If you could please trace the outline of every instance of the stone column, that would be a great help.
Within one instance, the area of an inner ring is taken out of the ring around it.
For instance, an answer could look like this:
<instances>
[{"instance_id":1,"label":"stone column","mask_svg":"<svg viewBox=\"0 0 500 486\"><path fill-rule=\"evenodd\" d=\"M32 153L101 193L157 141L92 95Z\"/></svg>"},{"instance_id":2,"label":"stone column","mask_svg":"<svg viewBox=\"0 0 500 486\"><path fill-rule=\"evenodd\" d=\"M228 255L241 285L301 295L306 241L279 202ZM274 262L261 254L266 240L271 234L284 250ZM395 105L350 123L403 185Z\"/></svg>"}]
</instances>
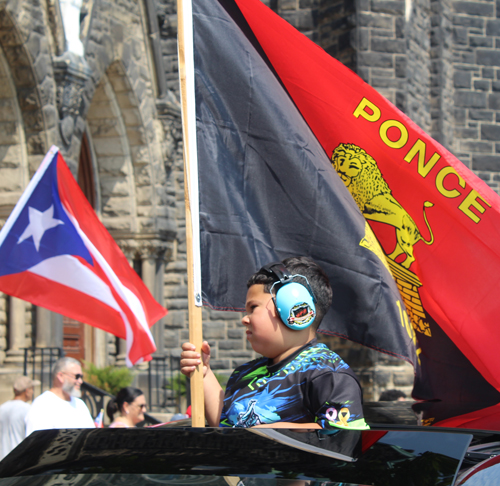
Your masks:
<instances>
[{"instance_id":1,"label":"stone column","mask_svg":"<svg viewBox=\"0 0 500 486\"><path fill-rule=\"evenodd\" d=\"M52 347L51 339L52 337L52 328L51 312L47 309L40 307L36 307L36 347L41 348Z\"/></svg>"},{"instance_id":2,"label":"stone column","mask_svg":"<svg viewBox=\"0 0 500 486\"><path fill-rule=\"evenodd\" d=\"M157 302L163 305L163 284L164 260L165 248L161 245L153 244L143 248L141 252L142 260L142 280ZM157 349L158 354L164 354L164 336L162 320L155 324L151 330Z\"/></svg>"},{"instance_id":3,"label":"stone column","mask_svg":"<svg viewBox=\"0 0 500 486\"><path fill-rule=\"evenodd\" d=\"M142 254L142 279L144 283L153 296L155 295L156 279L156 253L154 248L148 247L143 249ZM160 352L160 345L161 337L159 336L155 325L151 330L155 343L157 347L157 352Z\"/></svg>"},{"instance_id":4,"label":"stone column","mask_svg":"<svg viewBox=\"0 0 500 486\"><path fill-rule=\"evenodd\" d=\"M153 248L147 248L143 250L141 256L141 261L142 279L144 283L153 296L154 295L155 285L156 263L156 256Z\"/></svg>"},{"instance_id":5,"label":"stone column","mask_svg":"<svg viewBox=\"0 0 500 486\"><path fill-rule=\"evenodd\" d=\"M164 306L164 284L165 262L165 251L159 252L159 257L156 263L155 283L155 287L153 295L157 301L162 306ZM157 348L158 354L165 354L164 329L164 320L163 318L153 326L153 334Z\"/></svg>"},{"instance_id":6,"label":"stone column","mask_svg":"<svg viewBox=\"0 0 500 486\"><path fill-rule=\"evenodd\" d=\"M120 241L116 243L118 243L122 251L126 257L131 267L133 267L134 256L136 253L136 245L129 241ZM115 365L118 366L126 366L126 352L127 354L126 340L124 339L117 338L117 353Z\"/></svg>"},{"instance_id":7,"label":"stone column","mask_svg":"<svg viewBox=\"0 0 500 486\"><path fill-rule=\"evenodd\" d=\"M50 342L52 347L56 347L63 348L63 316L60 314L51 311L51 340Z\"/></svg>"},{"instance_id":8,"label":"stone column","mask_svg":"<svg viewBox=\"0 0 500 486\"><path fill-rule=\"evenodd\" d=\"M107 356L108 358L108 334L104 331L97 328L91 327L90 331L95 335L93 340L94 346L93 360L95 365L100 368L105 367L108 363Z\"/></svg>"},{"instance_id":9,"label":"stone column","mask_svg":"<svg viewBox=\"0 0 500 486\"><path fill-rule=\"evenodd\" d=\"M25 303L24 301L14 297L9 297L9 314L8 318L9 330L9 348L6 354L5 363L22 363L24 359L24 353L21 348L26 347L25 312Z\"/></svg>"},{"instance_id":10,"label":"stone column","mask_svg":"<svg viewBox=\"0 0 500 486\"><path fill-rule=\"evenodd\" d=\"M122 240L118 242L121 249L126 256L132 267L135 259L140 258L140 268L139 272L142 280L157 302L163 306L163 283L165 266L164 263L165 257L168 252L168 244L164 241L158 239L136 240L131 239L127 240ZM164 354L164 331L163 320L155 324L151 330L157 349L156 354ZM125 365L126 349L126 341L120 339L118 343L118 352L116 363L119 367Z\"/></svg>"},{"instance_id":11,"label":"stone column","mask_svg":"<svg viewBox=\"0 0 500 486\"><path fill-rule=\"evenodd\" d=\"M63 348L63 326L62 315L53 312L41 307L36 307L36 347L40 348L53 347Z\"/></svg>"},{"instance_id":12,"label":"stone column","mask_svg":"<svg viewBox=\"0 0 500 486\"><path fill-rule=\"evenodd\" d=\"M125 366L126 360L126 355L127 349L126 345L126 341L127 340L118 338L118 347L116 361L117 366Z\"/></svg>"},{"instance_id":13,"label":"stone column","mask_svg":"<svg viewBox=\"0 0 500 486\"><path fill-rule=\"evenodd\" d=\"M119 366L125 366L126 360L126 355L127 349L126 344L126 340L118 338L118 347L116 361L116 365Z\"/></svg>"}]
</instances>

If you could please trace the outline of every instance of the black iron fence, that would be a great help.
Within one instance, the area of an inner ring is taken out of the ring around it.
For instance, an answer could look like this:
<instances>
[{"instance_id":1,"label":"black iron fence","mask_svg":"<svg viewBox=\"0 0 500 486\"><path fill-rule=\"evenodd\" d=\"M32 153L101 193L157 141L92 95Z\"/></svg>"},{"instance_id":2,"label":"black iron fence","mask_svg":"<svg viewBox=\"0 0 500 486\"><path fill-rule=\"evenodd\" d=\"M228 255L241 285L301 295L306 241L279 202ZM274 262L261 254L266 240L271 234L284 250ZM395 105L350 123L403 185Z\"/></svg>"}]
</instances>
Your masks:
<instances>
[{"instance_id":1,"label":"black iron fence","mask_svg":"<svg viewBox=\"0 0 500 486\"><path fill-rule=\"evenodd\" d=\"M108 402L107 398L110 399L114 396L105 391L88 383L83 382L81 387L82 393L82 399L87 406L92 416L92 417L96 418L102 409L105 412L107 402Z\"/></svg>"},{"instance_id":2,"label":"black iron fence","mask_svg":"<svg viewBox=\"0 0 500 486\"><path fill-rule=\"evenodd\" d=\"M24 354L23 374L41 382L41 392L52 387L52 379L51 377L52 369L58 359L64 356L63 348L53 347L42 348L32 347L23 348Z\"/></svg>"},{"instance_id":3,"label":"black iron fence","mask_svg":"<svg viewBox=\"0 0 500 486\"><path fill-rule=\"evenodd\" d=\"M147 389L148 407L151 412L185 413L187 407L190 403L190 390L189 383L185 376L180 373L179 358L171 355L154 357L149 363L147 371L139 372L147 381L138 376L141 389ZM52 387L52 370L57 360L65 355L62 348L52 347L45 348L29 347L23 348L24 356L23 374L41 382L40 393ZM104 412L108 400L112 395L103 390L85 382L82 386L82 398L89 408L93 417L97 416L102 408ZM159 423L151 416L146 422L150 423Z\"/></svg>"},{"instance_id":4,"label":"black iron fence","mask_svg":"<svg viewBox=\"0 0 500 486\"><path fill-rule=\"evenodd\" d=\"M154 356L149 363L148 370L148 406L151 411L162 412L181 413L185 413L187 407L190 403L190 390L189 383L186 377L180 373L179 358L175 356L169 355L167 356Z\"/></svg>"}]
</instances>

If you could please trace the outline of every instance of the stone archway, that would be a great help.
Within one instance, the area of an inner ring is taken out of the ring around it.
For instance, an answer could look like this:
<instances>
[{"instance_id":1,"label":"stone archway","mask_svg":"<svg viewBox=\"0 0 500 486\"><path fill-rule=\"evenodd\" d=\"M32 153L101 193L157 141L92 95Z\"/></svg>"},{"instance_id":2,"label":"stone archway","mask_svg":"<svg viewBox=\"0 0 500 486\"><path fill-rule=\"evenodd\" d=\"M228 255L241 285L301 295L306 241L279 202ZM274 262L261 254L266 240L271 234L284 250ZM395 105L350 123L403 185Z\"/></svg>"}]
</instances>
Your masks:
<instances>
[{"instance_id":1,"label":"stone archway","mask_svg":"<svg viewBox=\"0 0 500 486\"><path fill-rule=\"evenodd\" d=\"M16 89L9 66L1 48L0 51L0 171L1 175L0 182L0 216L3 220L8 216L24 190L29 180L27 146L21 109L18 102Z\"/></svg>"},{"instance_id":2,"label":"stone archway","mask_svg":"<svg viewBox=\"0 0 500 486\"><path fill-rule=\"evenodd\" d=\"M49 147L49 139L55 141L56 131L49 129L49 125L55 128L57 113L54 105L55 87L50 60L49 47L42 42L43 33L39 30L26 28L19 8L10 8L13 4L6 4L0 11L0 98L1 102L0 125L2 135L0 142L0 219L5 220L12 210ZM23 360L20 348L34 344L39 347L59 345L61 339L60 326L45 309L35 308L23 301L10 297L2 297L5 304L1 301L0 328L5 322L8 337L6 363L17 363ZM0 362L3 361L3 350L0 342ZM41 11L38 5L32 8Z\"/></svg>"},{"instance_id":3,"label":"stone archway","mask_svg":"<svg viewBox=\"0 0 500 486\"><path fill-rule=\"evenodd\" d=\"M129 145L135 184L136 220L136 228L134 232L114 231L113 235L131 263L133 262L140 270L141 278L157 301L163 305L164 263L171 251L170 244L166 241L165 228L172 222L166 223L169 213L165 206L164 188L165 176L161 146L162 131L161 124L157 118L152 92L145 89L141 90L141 82L135 84L134 90L122 63L114 62L107 70L108 79L116 95L116 100L123 117L124 126ZM158 325L153 328L153 333L159 354L164 351L164 339L162 326Z\"/></svg>"},{"instance_id":4,"label":"stone archway","mask_svg":"<svg viewBox=\"0 0 500 486\"><path fill-rule=\"evenodd\" d=\"M135 182L132 158L124 116L117 99L117 95L107 76L104 76L94 94L87 116L87 122L89 129L97 164L97 174L101 197L101 205L100 212L104 225L111 231L126 231L134 234L137 230L136 213Z\"/></svg>"},{"instance_id":5,"label":"stone archway","mask_svg":"<svg viewBox=\"0 0 500 486\"><path fill-rule=\"evenodd\" d=\"M155 165L163 167L155 127L154 112L149 109L151 100L147 97L139 101L120 62L115 62L110 66L97 87L87 114L87 123L96 159L98 182L101 200L100 213L103 223L124 251L131 264L140 265L143 281L158 301L162 302L163 292L163 259L168 246L159 236L158 228L160 191L158 189L162 172ZM118 358L123 357L123 342L117 351ZM159 330L155 339L160 345L163 338ZM148 125L143 124L145 115L148 120Z\"/></svg>"},{"instance_id":6,"label":"stone archway","mask_svg":"<svg viewBox=\"0 0 500 486\"><path fill-rule=\"evenodd\" d=\"M47 117L56 117L55 108L50 105L50 100L55 92L55 86L48 52L41 48L40 38L41 34L32 30L24 33L16 26L16 21L6 8L0 11L0 43L17 98L25 133L25 145L30 167L30 175L35 171L49 147L47 124ZM42 65L46 66L46 69L38 69Z\"/></svg>"},{"instance_id":7,"label":"stone archway","mask_svg":"<svg viewBox=\"0 0 500 486\"><path fill-rule=\"evenodd\" d=\"M109 78L105 74L97 87L87 114L87 125L96 165L96 181L97 189L100 195L100 204L97 208L103 223L111 234L120 233L135 234L137 230L136 215L135 180L131 151L126 125L125 117L133 118L132 113L123 112L117 97L122 95L123 89L116 92L115 88L121 88L111 84ZM93 349L92 361L98 365L107 364L107 343L115 339L96 329L85 334L86 340L90 341L90 345Z\"/></svg>"},{"instance_id":8,"label":"stone archway","mask_svg":"<svg viewBox=\"0 0 500 486\"><path fill-rule=\"evenodd\" d=\"M5 221L17 202L27 184L29 179L27 147L23 120L16 92L16 88L8 62L2 49L0 49L0 219ZM26 335L30 333L26 325L26 303L19 299L2 294L0 305L0 328L4 326L8 339L7 343L0 344L0 361L18 363L22 358L22 352L20 348L26 346Z\"/></svg>"}]
</instances>

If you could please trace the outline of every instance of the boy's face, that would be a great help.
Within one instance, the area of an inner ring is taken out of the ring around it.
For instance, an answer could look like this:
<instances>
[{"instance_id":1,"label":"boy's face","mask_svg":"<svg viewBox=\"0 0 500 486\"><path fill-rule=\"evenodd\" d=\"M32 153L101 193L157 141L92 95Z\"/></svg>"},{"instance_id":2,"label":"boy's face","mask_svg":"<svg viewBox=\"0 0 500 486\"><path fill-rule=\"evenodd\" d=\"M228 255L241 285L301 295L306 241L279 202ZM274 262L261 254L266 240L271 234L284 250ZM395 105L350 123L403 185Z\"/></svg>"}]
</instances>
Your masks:
<instances>
[{"instance_id":1,"label":"boy's face","mask_svg":"<svg viewBox=\"0 0 500 486\"><path fill-rule=\"evenodd\" d=\"M309 329L298 331L293 331L283 324L277 313L271 294L264 292L264 285L258 284L250 287L247 292L246 305L246 316L243 317L242 322L246 329L247 340L249 341L254 351L277 362L284 358L293 351L295 347L300 347L314 337L314 331Z\"/></svg>"}]
</instances>

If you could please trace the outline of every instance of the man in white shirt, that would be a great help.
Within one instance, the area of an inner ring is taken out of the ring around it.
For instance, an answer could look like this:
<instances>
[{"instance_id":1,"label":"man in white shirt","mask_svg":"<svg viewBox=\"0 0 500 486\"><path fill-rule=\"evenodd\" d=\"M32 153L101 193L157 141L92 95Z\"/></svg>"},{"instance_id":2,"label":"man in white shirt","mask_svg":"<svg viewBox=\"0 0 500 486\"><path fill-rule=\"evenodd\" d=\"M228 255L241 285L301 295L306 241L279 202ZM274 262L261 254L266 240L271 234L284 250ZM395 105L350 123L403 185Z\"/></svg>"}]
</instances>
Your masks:
<instances>
[{"instance_id":1,"label":"man in white shirt","mask_svg":"<svg viewBox=\"0 0 500 486\"><path fill-rule=\"evenodd\" d=\"M37 380L32 380L26 376L20 376L15 380L13 388L14 390L14 399L6 402L0 407L0 460L2 459L22 441L25 437L25 418L30 408L28 402L32 400L34 391L34 386L41 383Z\"/></svg>"},{"instance_id":2,"label":"man in white shirt","mask_svg":"<svg viewBox=\"0 0 500 486\"><path fill-rule=\"evenodd\" d=\"M94 422L86 405L80 398L83 379L81 364L75 359L67 357L59 359L54 367L52 388L35 399L26 417L26 436L35 430L52 429L79 428L95 428Z\"/></svg>"}]
</instances>

